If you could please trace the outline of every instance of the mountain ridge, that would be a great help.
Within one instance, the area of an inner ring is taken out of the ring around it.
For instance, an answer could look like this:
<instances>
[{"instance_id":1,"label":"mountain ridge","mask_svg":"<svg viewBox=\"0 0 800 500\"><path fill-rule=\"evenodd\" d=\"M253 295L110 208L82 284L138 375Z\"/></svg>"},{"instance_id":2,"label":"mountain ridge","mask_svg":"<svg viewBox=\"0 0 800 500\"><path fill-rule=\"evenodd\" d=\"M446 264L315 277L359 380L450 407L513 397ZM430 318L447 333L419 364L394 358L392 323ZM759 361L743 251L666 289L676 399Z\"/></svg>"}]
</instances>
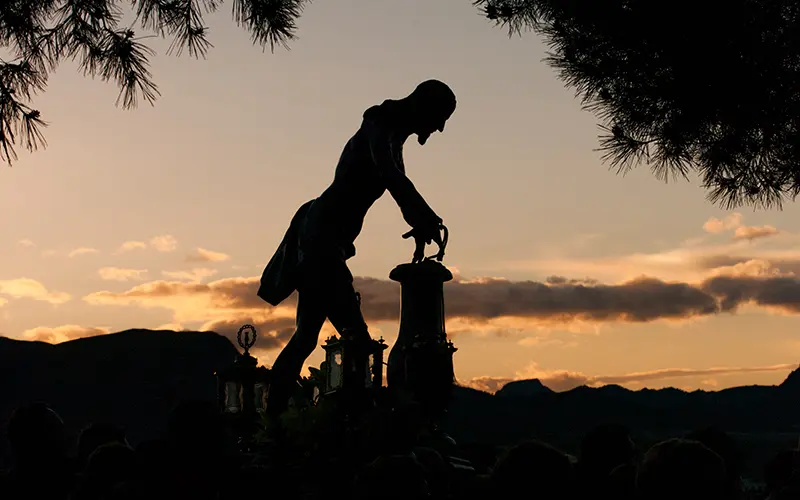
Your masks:
<instances>
[{"instance_id":1,"label":"mountain ridge","mask_svg":"<svg viewBox=\"0 0 800 500\"><path fill-rule=\"evenodd\" d=\"M0 428L4 425L14 408L27 402L46 401L60 414L73 434L91 421L104 420L116 422L126 428L132 443L158 435L166 423L168 414L177 402L184 399L216 400L215 372L231 363L239 351L229 339L213 332L129 329L121 332L72 340L58 344L0 338ZM596 387L581 386L562 392L552 391L536 379L512 381L494 394L456 385L447 416L441 424L458 442L504 445L535 437L541 438L567 450L575 449L578 437L599 423L614 422L626 425L644 439L680 434L696 428L711 425L742 435L791 435L795 445L800 427L800 369L796 369L781 384L773 386L744 386L712 391L685 391L673 388L630 390L618 385ZM5 440L0 440L0 469L8 464L8 451Z\"/></svg>"},{"instance_id":2,"label":"mountain ridge","mask_svg":"<svg viewBox=\"0 0 800 500\"><path fill-rule=\"evenodd\" d=\"M20 405L42 400L51 405L63 418L69 432L74 435L90 421L111 421L125 426L132 442L156 435L163 430L172 407L182 399L200 399L213 401L216 396L215 372L231 363L238 352L230 340L213 332L175 332L167 330L128 329L121 332L71 340L57 344L0 337L0 430L5 431L5 425L12 411ZM9 452L5 439L0 439L0 468L8 464Z\"/></svg>"}]
</instances>

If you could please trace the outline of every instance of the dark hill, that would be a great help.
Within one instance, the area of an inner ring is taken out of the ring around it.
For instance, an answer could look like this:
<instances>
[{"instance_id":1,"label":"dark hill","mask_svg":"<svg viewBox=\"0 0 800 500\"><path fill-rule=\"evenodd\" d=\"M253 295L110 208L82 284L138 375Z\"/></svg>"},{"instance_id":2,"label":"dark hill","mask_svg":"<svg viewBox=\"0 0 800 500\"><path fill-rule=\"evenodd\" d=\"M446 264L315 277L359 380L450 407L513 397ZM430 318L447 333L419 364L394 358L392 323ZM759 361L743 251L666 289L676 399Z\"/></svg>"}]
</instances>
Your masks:
<instances>
[{"instance_id":1,"label":"dark hill","mask_svg":"<svg viewBox=\"0 0 800 500\"><path fill-rule=\"evenodd\" d=\"M457 441L507 445L531 438L542 439L572 453L577 453L581 437L591 428L601 423L613 422L626 425L632 430L637 441L645 446L669 437L679 436L701 427L714 426L730 433L739 442L748 460L748 472L756 477L766 462L779 450L796 446L800 429L800 369L797 369L780 386L755 386L737 387L714 392L696 391L688 392L672 388L632 391L620 386L607 386L596 388L584 386L558 393L548 390L537 380L520 381L507 385L494 396L464 387L458 387L444 427Z\"/></svg>"},{"instance_id":2,"label":"dark hill","mask_svg":"<svg viewBox=\"0 0 800 500\"><path fill-rule=\"evenodd\" d=\"M523 380L513 381L503 386L495 395L499 397L510 397L514 398L527 397L534 397L539 395L552 393L553 391L542 384L540 380L536 379L529 380Z\"/></svg>"},{"instance_id":3,"label":"dark hill","mask_svg":"<svg viewBox=\"0 0 800 500\"><path fill-rule=\"evenodd\" d=\"M496 442L511 442L534 435L534 430L550 432L583 432L602 422L619 422L635 429L677 432L707 425L714 425L733 432L797 432L800 427L800 369L793 372L781 386L753 386L737 387L714 392L697 391L689 392L671 388L655 390L647 389L632 391L620 386L612 385L595 388L584 386L558 393L549 390L537 380L516 381L501 389L494 397L463 387L457 389L447 425L457 439L468 439L479 435L484 439Z\"/></svg>"},{"instance_id":4,"label":"dark hill","mask_svg":"<svg viewBox=\"0 0 800 500\"><path fill-rule=\"evenodd\" d=\"M56 345L0 338L0 424L3 428L11 411L21 403L40 400L48 402L60 413L71 430L76 431L90 421L109 420L126 426L132 443L163 430L170 409L180 400L187 398L210 400L215 398L214 372L232 362L237 350L228 339L211 332L186 332L129 330L119 333L76 340ZM713 424L740 437L764 440L768 434L774 446L796 445L800 422L800 370L796 370L779 386L747 386L711 392L670 389L632 391L619 386L594 388L583 386L561 393L552 392L535 379L510 383L495 395L458 386L444 427L461 443L511 444L530 437L539 437L573 452L584 431L602 422L616 422L628 425L644 440L679 434L699 427ZM4 439L0 441L0 467L7 465L7 451Z\"/></svg>"},{"instance_id":5,"label":"dark hill","mask_svg":"<svg viewBox=\"0 0 800 500\"><path fill-rule=\"evenodd\" d=\"M213 332L183 332L140 330L128 330L119 333L75 340L55 345L39 342L21 341L0 337L0 427L5 433L5 425L13 409L26 402L46 401L60 414L71 431L75 432L91 421L109 420L125 426L132 441L158 433L166 423L167 415L177 401L187 398L214 400L216 388L214 372L232 362L237 351L229 340ZM7 445L4 438L0 440L0 468L8 463Z\"/></svg>"}]
</instances>

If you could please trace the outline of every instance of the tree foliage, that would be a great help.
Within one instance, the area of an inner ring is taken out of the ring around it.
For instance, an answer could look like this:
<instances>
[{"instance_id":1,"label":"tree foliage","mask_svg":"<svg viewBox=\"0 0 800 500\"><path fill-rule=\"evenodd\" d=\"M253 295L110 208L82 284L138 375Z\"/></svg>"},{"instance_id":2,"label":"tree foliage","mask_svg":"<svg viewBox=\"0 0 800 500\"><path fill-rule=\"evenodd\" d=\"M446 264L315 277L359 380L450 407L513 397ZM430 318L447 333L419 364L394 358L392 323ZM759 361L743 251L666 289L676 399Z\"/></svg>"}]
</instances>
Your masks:
<instances>
[{"instance_id":1,"label":"tree foliage","mask_svg":"<svg viewBox=\"0 0 800 500\"><path fill-rule=\"evenodd\" d=\"M699 174L710 200L727 208L748 204L757 208L780 207L783 201L800 195L800 3L796 0L595 0L589 1L535 0L475 0L475 4L491 19L516 34L529 29L543 36L550 49L546 60L569 87L573 88L587 110L595 113L601 125L600 147L605 161L622 173L639 164L648 164L658 178L687 177L692 170Z\"/></svg>"},{"instance_id":2,"label":"tree foliage","mask_svg":"<svg viewBox=\"0 0 800 500\"><path fill-rule=\"evenodd\" d=\"M0 160L11 164L17 157L15 147L20 143L31 152L46 144L42 129L47 125L39 111L31 107L33 97L46 88L49 74L65 59L77 61L82 74L115 83L120 90L116 104L126 109L134 108L142 100L152 104L160 94L149 69L149 58L156 54L144 41L155 36L173 39L167 53L179 55L185 51L192 57L204 57L212 45L207 36L208 29L204 22L204 15L219 10L224 0L0 0L0 52L10 54L9 60L0 58ZM308 0L230 0L234 21L250 32L253 43L272 50L277 46L285 46L295 38L296 22ZM122 25L125 13L135 16L131 25ZM146 36L138 36L134 29L143 31Z\"/></svg>"}]
</instances>

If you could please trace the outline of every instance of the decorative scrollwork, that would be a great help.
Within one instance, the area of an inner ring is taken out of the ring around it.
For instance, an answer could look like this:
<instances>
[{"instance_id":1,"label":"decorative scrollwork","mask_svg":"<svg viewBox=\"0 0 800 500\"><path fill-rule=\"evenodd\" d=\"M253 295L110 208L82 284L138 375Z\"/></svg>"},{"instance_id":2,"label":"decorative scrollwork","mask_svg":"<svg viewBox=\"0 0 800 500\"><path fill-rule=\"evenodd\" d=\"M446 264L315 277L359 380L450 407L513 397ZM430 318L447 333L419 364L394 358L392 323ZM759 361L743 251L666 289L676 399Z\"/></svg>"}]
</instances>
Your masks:
<instances>
[{"instance_id":1,"label":"decorative scrollwork","mask_svg":"<svg viewBox=\"0 0 800 500\"><path fill-rule=\"evenodd\" d=\"M257 336L257 332L254 326L249 324L245 324L238 330L237 335L237 341L240 347L244 348L244 353L247 354L249 353L249 349L253 347L256 341Z\"/></svg>"}]
</instances>

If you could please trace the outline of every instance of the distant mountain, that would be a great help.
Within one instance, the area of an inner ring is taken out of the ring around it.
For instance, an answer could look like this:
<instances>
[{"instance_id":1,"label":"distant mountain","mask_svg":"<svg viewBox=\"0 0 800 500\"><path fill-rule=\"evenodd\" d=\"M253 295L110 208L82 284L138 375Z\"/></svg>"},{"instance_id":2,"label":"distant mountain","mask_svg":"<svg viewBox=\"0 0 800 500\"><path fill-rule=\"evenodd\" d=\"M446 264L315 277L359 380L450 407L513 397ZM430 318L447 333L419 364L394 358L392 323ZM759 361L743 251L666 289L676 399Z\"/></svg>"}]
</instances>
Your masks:
<instances>
[{"instance_id":1,"label":"distant mountain","mask_svg":"<svg viewBox=\"0 0 800 500\"><path fill-rule=\"evenodd\" d=\"M190 398L214 401L216 388L214 372L230 364L238 352L232 343L217 333L129 330L118 333L76 340L55 345L0 338L0 428L4 426L11 411L21 403L40 400L50 403L75 433L89 421L108 420L125 426L133 443L163 430L169 412L179 400ZM616 385L594 388L583 386L561 393L553 392L534 379L509 383L494 395L465 387L457 387L443 427L461 443L512 444L531 437L539 437L573 452L581 436L592 427L602 422L617 422L627 425L646 440L678 434L703 426L714 425L739 435L779 435L781 447L789 442L796 445L800 422L800 370L795 370L780 386L746 386L712 392L669 389L632 391ZM4 440L0 440L0 468L7 464L7 450Z\"/></svg>"},{"instance_id":2,"label":"distant mountain","mask_svg":"<svg viewBox=\"0 0 800 500\"><path fill-rule=\"evenodd\" d=\"M780 385L781 388L790 391L795 391L800 392L800 367L790 373L784 381Z\"/></svg>"},{"instance_id":3,"label":"distant mountain","mask_svg":"<svg viewBox=\"0 0 800 500\"><path fill-rule=\"evenodd\" d=\"M698 391L688 392L672 388L655 390L647 389L633 391L617 385L611 385L595 388L581 386L565 392L556 393L546 388L537 380L524 380L510 383L493 396L464 387L457 388L447 424L456 439L475 439L487 442L512 442L543 433L584 432L601 422L618 422L635 429L664 432L686 430L708 425L714 425L732 432L778 432L795 433L800 431L800 368L791 373L780 386L749 386L732 388L714 392Z\"/></svg>"},{"instance_id":4,"label":"distant mountain","mask_svg":"<svg viewBox=\"0 0 800 500\"><path fill-rule=\"evenodd\" d=\"M168 414L178 401L188 398L214 401L216 394L215 372L231 363L238 352L229 340L213 332L183 332L140 330L128 330L119 333L79 339L54 345L40 342L21 341L0 337L0 428L4 434L7 421L13 409L26 402L47 401L61 416L71 431L76 432L89 422L108 420L125 426L132 441L157 434L165 426ZM0 440L0 469L8 463L7 443L4 438Z\"/></svg>"},{"instance_id":5,"label":"distant mountain","mask_svg":"<svg viewBox=\"0 0 800 500\"><path fill-rule=\"evenodd\" d=\"M528 397L533 397L545 394L549 394L553 392L552 390L542 384L540 380L536 379L532 379L526 380L513 381L503 386L496 394L496 396L503 397L511 397L515 398Z\"/></svg>"},{"instance_id":6,"label":"distant mountain","mask_svg":"<svg viewBox=\"0 0 800 500\"><path fill-rule=\"evenodd\" d=\"M510 445L526 439L539 438L571 453L577 453L581 437L590 429L601 423L621 423L631 428L636 441L645 446L669 437L679 436L703 427L714 426L733 435L745 453L747 472L754 477L760 475L761 468L778 450L796 447L800 430L800 368L791 373L780 386L744 386L713 392L698 391L688 392L672 388L655 390L649 389L634 391L615 385L594 388L583 386L559 393L548 390L537 380L525 380L508 384L493 396L467 387L456 388L450 410L442 427L459 442Z\"/></svg>"}]
</instances>

